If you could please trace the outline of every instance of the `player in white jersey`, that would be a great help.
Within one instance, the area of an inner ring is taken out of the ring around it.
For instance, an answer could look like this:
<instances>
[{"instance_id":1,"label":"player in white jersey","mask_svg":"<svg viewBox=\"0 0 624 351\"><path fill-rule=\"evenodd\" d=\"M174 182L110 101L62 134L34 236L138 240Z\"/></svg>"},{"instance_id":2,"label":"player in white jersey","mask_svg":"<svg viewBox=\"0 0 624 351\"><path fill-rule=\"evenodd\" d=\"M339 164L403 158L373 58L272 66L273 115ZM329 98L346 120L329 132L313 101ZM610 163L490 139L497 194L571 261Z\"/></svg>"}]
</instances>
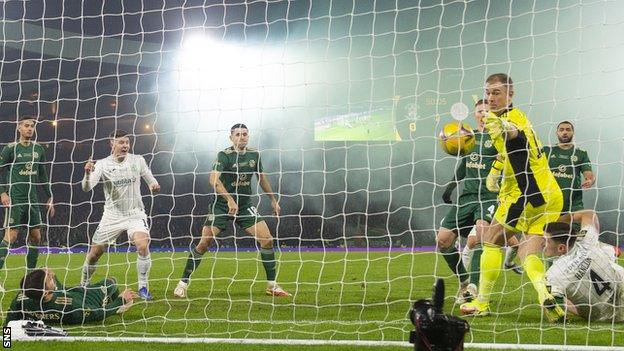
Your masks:
<instances>
[{"instance_id":1,"label":"player in white jersey","mask_svg":"<svg viewBox=\"0 0 624 351\"><path fill-rule=\"evenodd\" d=\"M599 224L597 214L592 210L582 210L568 215L559 222L548 224L545 229L545 242L544 255L554 259L553 263L546 273L546 278L552 294L560 303L567 299L568 311L592 321L612 321L624 322L624 267L618 265L616 261L616 252L615 247L599 242ZM571 221L581 222L581 231L577 232L570 224Z\"/></svg>"},{"instance_id":2,"label":"player in white jersey","mask_svg":"<svg viewBox=\"0 0 624 351\"><path fill-rule=\"evenodd\" d=\"M90 191L102 180L105 198L104 213L93 237L91 245L83 266L81 284L85 286L89 284L90 278L95 270L95 265L108 245L113 244L122 232L127 232L128 238L137 248L138 295L142 298L148 300L152 299L148 286L148 278L151 265L149 246L150 238L148 225L140 190L142 177L153 194L159 192L160 186L152 174L143 157L129 153L130 143L128 133L122 130L117 130L110 134L111 155L95 164L90 159L85 166L85 175L82 181L82 191Z\"/></svg>"}]
</instances>

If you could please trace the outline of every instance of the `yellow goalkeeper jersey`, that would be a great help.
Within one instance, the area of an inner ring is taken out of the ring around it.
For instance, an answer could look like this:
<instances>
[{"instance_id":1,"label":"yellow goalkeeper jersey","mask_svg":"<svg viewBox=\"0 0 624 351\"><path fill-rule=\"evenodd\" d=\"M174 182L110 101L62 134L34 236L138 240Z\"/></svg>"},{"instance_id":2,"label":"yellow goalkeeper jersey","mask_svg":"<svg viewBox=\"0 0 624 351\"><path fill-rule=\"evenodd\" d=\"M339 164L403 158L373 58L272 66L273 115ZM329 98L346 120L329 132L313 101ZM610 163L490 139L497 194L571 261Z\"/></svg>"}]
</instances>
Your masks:
<instances>
[{"instance_id":1,"label":"yellow goalkeeper jersey","mask_svg":"<svg viewBox=\"0 0 624 351\"><path fill-rule=\"evenodd\" d=\"M530 203L534 208L545 204L549 199L551 194L561 193L556 181L549 168L547 157L542 151L542 145L525 114L521 110L512 107L500 116L502 120L514 126L519 131L516 138L507 140L505 133L493 139L493 143L500 155L504 158L503 175L503 181L499 195L500 199L517 199L524 196L525 205Z\"/></svg>"}]
</instances>

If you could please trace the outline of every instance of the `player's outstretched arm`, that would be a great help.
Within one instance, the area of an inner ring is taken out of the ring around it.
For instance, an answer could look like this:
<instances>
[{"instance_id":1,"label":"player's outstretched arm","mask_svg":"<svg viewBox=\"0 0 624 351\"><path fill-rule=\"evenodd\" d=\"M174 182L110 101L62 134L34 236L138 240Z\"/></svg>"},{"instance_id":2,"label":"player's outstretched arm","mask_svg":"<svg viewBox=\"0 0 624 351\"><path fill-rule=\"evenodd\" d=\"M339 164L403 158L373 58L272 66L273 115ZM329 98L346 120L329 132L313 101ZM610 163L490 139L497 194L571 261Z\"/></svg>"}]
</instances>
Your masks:
<instances>
[{"instance_id":1,"label":"player's outstretched arm","mask_svg":"<svg viewBox=\"0 0 624 351\"><path fill-rule=\"evenodd\" d=\"M493 140L503 137L503 133L505 136L505 140L511 140L517 138L519 134L518 128L514 124L502 119L494 114L493 112L490 112L488 116L484 117L485 128L488 132Z\"/></svg>"},{"instance_id":2,"label":"player's outstretched arm","mask_svg":"<svg viewBox=\"0 0 624 351\"><path fill-rule=\"evenodd\" d=\"M259 184L263 190L271 199L271 203L274 215L279 216L281 209L278 202L276 197L268 180L268 178L265 173L259 171L258 176Z\"/></svg>"},{"instance_id":3,"label":"player's outstretched arm","mask_svg":"<svg viewBox=\"0 0 624 351\"><path fill-rule=\"evenodd\" d=\"M595 228L597 233L600 233L600 228L598 216L594 210L590 209L587 209L579 211L573 213L573 221L581 223L581 228L585 228L589 226Z\"/></svg>"},{"instance_id":4,"label":"player's outstretched arm","mask_svg":"<svg viewBox=\"0 0 624 351\"><path fill-rule=\"evenodd\" d=\"M82 190L86 192L92 190L96 186L100 179L102 174L102 169L95 164L90 157L84 167L85 173L82 182Z\"/></svg>"},{"instance_id":5,"label":"player's outstretched arm","mask_svg":"<svg viewBox=\"0 0 624 351\"><path fill-rule=\"evenodd\" d=\"M115 299L109 302L103 307L103 301L99 301L105 298L99 295L93 299L89 299L90 302L85 303L86 299L71 299L71 308L65 309L72 311L69 313L64 313L62 316L62 324L81 324L91 322L101 321L113 315L127 311L133 305L133 299L137 297L136 293L131 290L127 289ZM85 293L87 294L94 293L88 291ZM97 301L95 304L93 301Z\"/></svg>"},{"instance_id":6,"label":"player's outstretched arm","mask_svg":"<svg viewBox=\"0 0 624 351\"><path fill-rule=\"evenodd\" d=\"M153 175L146 162L144 158L141 155L140 160L141 164L140 173L141 176L144 180L153 194L156 194L160 192L160 186L159 184Z\"/></svg>"},{"instance_id":7,"label":"player's outstretched arm","mask_svg":"<svg viewBox=\"0 0 624 351\"><path fill-rule=\"evenodd\" d=\"M230 195L220 179L221 172L217 170L213 170L210 175L210 182L211 186L215 189L217 196L221 196L227 201L228 207L228 213L231 215L238 213L238 206L233 197Z\"/></svg>"}]
</instances>

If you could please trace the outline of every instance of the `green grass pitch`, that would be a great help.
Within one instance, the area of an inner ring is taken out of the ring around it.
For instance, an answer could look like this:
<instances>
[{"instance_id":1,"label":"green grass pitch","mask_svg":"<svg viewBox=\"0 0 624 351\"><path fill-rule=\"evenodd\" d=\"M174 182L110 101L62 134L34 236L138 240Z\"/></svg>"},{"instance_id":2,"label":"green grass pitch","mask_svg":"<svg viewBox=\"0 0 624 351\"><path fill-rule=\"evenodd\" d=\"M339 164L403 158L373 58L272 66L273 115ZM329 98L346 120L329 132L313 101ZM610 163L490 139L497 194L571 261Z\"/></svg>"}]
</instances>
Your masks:
<instances>
[{"instance_id":1,"label":"green grass pitch","mask_svg":"<svg viewBox=\"0 0 624 351\"><path fill-rule=\"evenodd\" d=\"M411 327L407 315L411 301L430 297L435 273L445 279L447 287L446 312L459 313L453 302L457 281L443 262L434 253L378 252L284 253L280 254L279 279L281 285L294 294L292 298L275 299L264 295L264 272L256 252L207 253L192 281L188 299L173 299L172 294L187 257L185 253L152 253L151 289L156 300L149 302L139 302L123 316L113 316L103 323L65 327L72 336L89 336L217 337L222 338L370 340L406 341ZM598 345L621 345L624 340L624 324L590 323L575 317L564 325L542 321L534 292L526 277L505 271L499 279L492 307L497 312L490 317L468 318L472 330L467 336L466 342L527 343ZM102 279L108 274L136 289L135 253L103 255L94 280ZM78 284L84 254L40 255L39 264L53 268L60 280L71 286ZM25 256L13 255L8 258L4 287L9 291L2 296L2 308L6 311L24 272ZM58 345L65 350L111 350L112 344L94 345L81 342ZM131 349L170 350L172 345L137 345ZM302 350L350 350L356 347L296 347ZM17 342L14 347L18 349L38 349L39 344ZM240 345L206 345L207 349L232 350ZM293 346L271 346L271 350L292 350ZM247 351L266 349L266 345L244 347ZM195 345L178 345L175 350L189 350ZM387 351L393 348L375 348Z\"/></svg>"}]
</instances>

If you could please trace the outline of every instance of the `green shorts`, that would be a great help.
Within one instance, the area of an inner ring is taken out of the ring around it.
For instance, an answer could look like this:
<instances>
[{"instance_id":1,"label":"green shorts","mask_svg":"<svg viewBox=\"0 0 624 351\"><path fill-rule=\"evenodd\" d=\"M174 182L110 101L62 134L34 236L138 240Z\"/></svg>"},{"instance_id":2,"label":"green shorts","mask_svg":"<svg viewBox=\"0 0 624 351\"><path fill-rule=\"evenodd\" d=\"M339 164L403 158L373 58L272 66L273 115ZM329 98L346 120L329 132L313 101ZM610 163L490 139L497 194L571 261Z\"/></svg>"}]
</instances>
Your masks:
<instances>
[{"instance_id":1,"label":"green shorts","mask_svg":"<svg viewBox=\"0 0 624 351\"><path fill-rule=\"evenodd\" d=\"M26 203L24 204L19 204L13 204L5 209L5 215L4 226L5 228L26 227L38 227L42 225L40 206Z\"/></svg>"},{"instance_id":2,"label":"green shorts","mask_svg":"<svg viewBox=\"0 0 624 351\"><path fill-rule=\"evenodd\" d=\"M452 230L463 237L467 237L477 220L484 220L488 222L491 222L497 206L497 199L481 201L480 202L477 195L469 195L465 196L460 196L458 204L453 206L442 220L441 227Z\"/></svg>"},{"instance_id":3,"label":"green shorts","mask_svg":"<svg viewBox=\"0 0 624 351\"><path fill-rule=\"evenodd\" d=\"M227 205L216 203L210 207L206 220L204 222L204 226L219 228L221 230L225 230L229 221L233 221L242 228L246 229L255 225L260 222L265 221L258 213L257 209L252 205L246 205L239 208L238 213L234 216L228 214L228 209Z\"/></svg>"}]
</instances>

